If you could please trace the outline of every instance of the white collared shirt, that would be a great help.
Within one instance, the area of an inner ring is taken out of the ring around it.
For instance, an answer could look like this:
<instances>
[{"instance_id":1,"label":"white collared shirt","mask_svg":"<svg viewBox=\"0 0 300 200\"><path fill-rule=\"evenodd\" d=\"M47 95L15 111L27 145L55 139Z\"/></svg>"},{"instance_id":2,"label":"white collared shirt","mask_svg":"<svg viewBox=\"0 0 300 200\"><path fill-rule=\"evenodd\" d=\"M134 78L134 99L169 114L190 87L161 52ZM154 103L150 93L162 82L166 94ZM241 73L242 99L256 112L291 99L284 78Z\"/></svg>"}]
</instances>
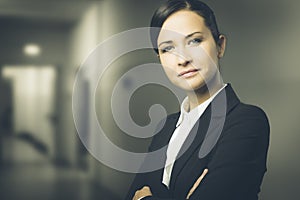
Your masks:
<instances>
[{"instance_id":1,"label":"white collared shirt","mask_svg":"<svg viewBox=\"0 0 300 200\"><path fill-rule=\"evenodd\" d=\"M181 113L176 125L176 128L169 142L168 148L167 151L167 158L165 164L164 172L163 174L162 183L168 187L170 182L172 170L173 170L173 166L177 156L184 142L188 136L191 130L197 121L201 116L204 112L208 106L213 100L217 94L223 90L227 85L226 83L222 88L218 90L215 94L195 108L190 111L189 110L189 104L188 97L186 97L183 101L181 105Z\"/></svg>"}]
</instances>

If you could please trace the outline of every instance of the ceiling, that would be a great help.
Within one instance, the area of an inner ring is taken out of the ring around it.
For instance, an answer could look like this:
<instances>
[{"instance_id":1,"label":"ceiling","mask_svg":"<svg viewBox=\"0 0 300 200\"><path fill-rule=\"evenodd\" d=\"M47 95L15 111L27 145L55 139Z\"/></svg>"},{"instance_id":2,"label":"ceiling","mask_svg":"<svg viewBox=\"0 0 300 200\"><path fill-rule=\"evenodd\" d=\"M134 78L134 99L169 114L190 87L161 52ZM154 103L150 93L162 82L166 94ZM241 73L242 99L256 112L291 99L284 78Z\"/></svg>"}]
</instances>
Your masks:
<instances>
[{"instance_id":1,"label":"ceiling","mask_svg":"<svg viewBox=\"0 0 300 200\"><path fill-rule=\"evenodd\" d=\"M21 64L27 63L31 64L48 63L54 63L58 65L64 65L66 55L68 54L67 50L70 31L76 23L82 16L92 0L0 0L0 52L0 70L3 64ZM36 43L41 46L43 52L41 56L32 58L23 55L23 46L28 43Z\"/></svg>"},{"instance_id":2,"label":"ceiling","mask_svg":"<svg viewBox=\"0 0 300 200\"><path fill-rule=\"evenodd\" d=\"M85 9L92 1L90 0L63 0L59 1L43 0L0 0L0 19L4 20L5 19L15 19L36 21L64 23L71 23L79 19L83 13Z\"/></svg>"}]
</instances>

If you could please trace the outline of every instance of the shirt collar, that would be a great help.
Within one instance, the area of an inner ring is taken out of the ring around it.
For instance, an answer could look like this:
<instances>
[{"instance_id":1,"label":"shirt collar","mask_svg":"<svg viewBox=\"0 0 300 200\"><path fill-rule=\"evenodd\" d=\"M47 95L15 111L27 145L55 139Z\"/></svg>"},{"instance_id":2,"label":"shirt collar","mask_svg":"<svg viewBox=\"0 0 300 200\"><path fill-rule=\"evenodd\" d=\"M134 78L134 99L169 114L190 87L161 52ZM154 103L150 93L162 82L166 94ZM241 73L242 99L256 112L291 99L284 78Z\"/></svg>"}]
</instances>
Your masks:
<instances>
[{"instance_id":1,"label":"shirt collar","mask_svg":"<svg viewBox=\"0 0 300 200\"><path fill-rule=\"evenodd\" d=\"M217 92L208 99L190 111L189 110L189 105L188 96L187 98L186 96L181 105L181 109L179 118L177 122L176 127L177 127L184 121L182 120L194 121L198 120L200 117L204 112L208 106L213 100L217 95L219 93L228 85L226 84L224 84ZM191 123L193 123L192 121Z\"/></svg>"}]
</instances>

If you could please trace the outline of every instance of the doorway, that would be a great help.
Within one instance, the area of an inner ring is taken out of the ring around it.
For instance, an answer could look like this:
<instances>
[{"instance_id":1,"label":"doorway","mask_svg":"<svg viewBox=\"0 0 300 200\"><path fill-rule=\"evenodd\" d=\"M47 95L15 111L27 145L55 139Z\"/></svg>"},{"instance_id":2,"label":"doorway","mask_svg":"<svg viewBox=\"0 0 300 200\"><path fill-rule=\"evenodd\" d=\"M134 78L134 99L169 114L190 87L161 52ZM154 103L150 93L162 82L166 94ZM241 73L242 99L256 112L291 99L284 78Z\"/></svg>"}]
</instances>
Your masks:
<instances>
[{"instance_id":1,"label":"doorway","mask_svg":"<svg viewBox=\"0 0 300 200\"><path fill-rule=\"evenodd\" d=\"M7 80L11 84L12 102L12 137L3 145L5 157L11 162L24 162L38 161L39 159L52 158L54 154L54 130L52 120L55 109L54 100L55 91L56 71L55 66L4 66L2 69L2 79Z\"/></svg>"}]
</instances>

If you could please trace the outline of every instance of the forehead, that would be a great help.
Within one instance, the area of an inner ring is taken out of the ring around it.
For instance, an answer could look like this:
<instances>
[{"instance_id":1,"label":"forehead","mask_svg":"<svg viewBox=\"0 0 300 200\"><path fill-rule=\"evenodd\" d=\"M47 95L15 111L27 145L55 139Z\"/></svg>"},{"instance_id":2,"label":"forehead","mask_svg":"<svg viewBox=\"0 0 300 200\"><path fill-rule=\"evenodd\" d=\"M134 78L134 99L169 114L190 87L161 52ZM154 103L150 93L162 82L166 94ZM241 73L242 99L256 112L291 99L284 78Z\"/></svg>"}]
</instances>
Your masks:
<instances>
[{"instance_id":1,"label":"forehead","mask_svg":"<svg viewBox=\"0 0 300 200\"><path fill-rule=\"evenodd\" d=\"M187 10L184 10L176 12L175 13L168 17L162 26L161 31L158 38L158 42L162 40L170 38L172 36L176 35L180 35L185 36L193 32L201 32L205 33L210 30L206 27L204 20L204 18L198 14L192 11Z\"/></svg>"}]
</instances>

